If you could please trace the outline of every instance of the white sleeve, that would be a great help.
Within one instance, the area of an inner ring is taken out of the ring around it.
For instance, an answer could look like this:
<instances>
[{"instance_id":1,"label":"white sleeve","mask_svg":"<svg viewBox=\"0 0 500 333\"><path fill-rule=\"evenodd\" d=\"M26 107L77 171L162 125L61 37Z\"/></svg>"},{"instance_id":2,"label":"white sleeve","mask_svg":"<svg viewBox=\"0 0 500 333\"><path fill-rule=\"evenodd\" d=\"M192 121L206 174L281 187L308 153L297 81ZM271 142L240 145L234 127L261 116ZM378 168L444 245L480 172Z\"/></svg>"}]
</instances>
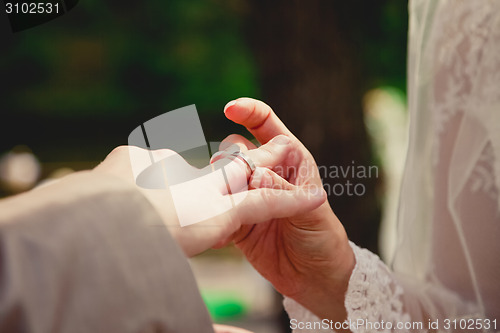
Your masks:
<instances>
[{"instance_id":1,"label":"white sleeve","mask_svg":"<svg viewBox=\"0 0 500 333\"><path fill-rule=\"evenodd\" d=\"M320 319L308 310L290 298L285 298L284 306L290 318L290 326L294 333L317 332L335 332L335 328L347 328L354 332L377 332L381 331L410 332L428 332L430 323L438 323L438 331L446 331L443 321L447 317L446 313L456 313L458 308L463 313L474 313L474 306L462 300L454 293L440 286L427 283L418 283L410 277L403 277L391 271L380 259L377 255L350 242L351 247L355 255L356 263L351 276L345 298L345 307L348 315L345 323L336 323ZM433 316L429 316L432 312Z\"/></svg>"},{"instance_id":2,"label":"white sleeve","mask_svg":"<svg viewBox=\"0 0 500 333\"><path fill-rule=\"evenodd\" d=\"M376 325L385 322L390 322L394 324L408 322L410 321L410 316L406 313L403 304L403 288L388 267L382 262L378 256L367 250L358 247L354 243L350 242L351 247L355 255L356 261L356 265L350 279L345 299L345 305L348 316L348 321L358 323L365 322L364 329L360 329L359 332L370 331L370 323Z\"/></svg>"},{"instance_id":3,"label":"white sleeve","mask_svg":"<svg viewBox=\"0 0 500 333\"><path fill-rule=\"evenodd\" d=\"M350 242L351 247L355 255L356 261L349 283L345 299L345 305L348 315L347 324L351 323L349 328L353 331L366 332L366 325L360 325L359 330L354 329L353 324L369 322L375 324L386 322L402 322L409 321L409 315L405 313L401 297L403 290L384 263L374 254L366 249L362 249ZM335 326L341 324L323 321L298 303L289 298L285 297L284 306L290 318L290 325L294 333L310 332L313 327L315 332L335 332Z\"/></svg>"},{"instance_id":4,"label":"white sleeve","mask_svg":"<svg viewBox=\"0 0 500 333\"><path fill-rule=\"evenodd\" d=\"M55 183L15 196L0 200L0 332L53 332L66 333L111 332L129 333L144 332L177 332L188 333L213 332L210 317L199 293L193 274L182 250L171 236L157 212L135 186L120 179L86 171L68 176Z\"/></svg>"},{"instance_id":5,"label":"white sleeve","mask_svg":"<svg viewBox=\"0 0 500 333\"><path fill-rule=\"evenodd\" d=\"M500 249L500 111L500 1L453 1L413 0L408 3L410 11L408 61L408 103L410 114L410 138L398 212L398 238L390 270L376 255L351 243L356 259L356 264L349 282L345 303L349 323L364 320L366 326L350 328L353 332L388 331L405 332L396 325L411 325L411 332L439 331L497 331L500 317L500 262L497 255ZM291 300L285 300L285 306L291 318L299 321L318 320ZM368 323L379 324L391 322L392 328L368 327ZM438 327L428 325L438 323Z\"/></svg>"},{"instance_id":6,"label":"white sleeve","mask_svg":"<svg viewBox=\"0 0 500 333\"><path fill-rule=\"evenodd\" d=\"M305 333L318 332L325 333L336 332L330 329L328 323L326 328L322 328L322 321L310 311L297 302L290 298L285 297L283 303L285 309L289 316L290 320L290 326L289 326L293 333Z\"/></svg>"}]
</instances>

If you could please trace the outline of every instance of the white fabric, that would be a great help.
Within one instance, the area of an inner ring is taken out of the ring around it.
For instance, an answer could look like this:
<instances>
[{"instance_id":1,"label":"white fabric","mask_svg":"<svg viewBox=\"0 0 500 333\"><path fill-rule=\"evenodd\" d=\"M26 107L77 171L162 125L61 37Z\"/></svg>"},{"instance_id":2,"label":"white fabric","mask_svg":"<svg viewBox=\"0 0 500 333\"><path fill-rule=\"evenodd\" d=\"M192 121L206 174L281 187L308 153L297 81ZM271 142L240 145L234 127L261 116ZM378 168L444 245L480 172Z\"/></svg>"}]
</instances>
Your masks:
<instances>
[{"instance_id":1,"label":"white fabric","mask_svg":"<svg viewBox=\"0 0 500 333\"><path fill-rule=\"evenodd\" d=\"M499 332L500 308L500 187L500 0L412 0L409 5L410 21L408 60L408 88L410 117L410 140L405 172L403 179L398 217L398 240L391 271L373 254L353 246L357 263L350 281L345 303L350 321L360 318L379 322L383 320L395 323L408 321L424 323L424 332L429 319L440 321L439 331L444 331L443 321L464 318L497 319L497 328ZM304 318L305 309L295 306L291 300L286 300L285 304L291 318ZM452 326L450 331L461 331Z\"/></svg>"}]
</instances>

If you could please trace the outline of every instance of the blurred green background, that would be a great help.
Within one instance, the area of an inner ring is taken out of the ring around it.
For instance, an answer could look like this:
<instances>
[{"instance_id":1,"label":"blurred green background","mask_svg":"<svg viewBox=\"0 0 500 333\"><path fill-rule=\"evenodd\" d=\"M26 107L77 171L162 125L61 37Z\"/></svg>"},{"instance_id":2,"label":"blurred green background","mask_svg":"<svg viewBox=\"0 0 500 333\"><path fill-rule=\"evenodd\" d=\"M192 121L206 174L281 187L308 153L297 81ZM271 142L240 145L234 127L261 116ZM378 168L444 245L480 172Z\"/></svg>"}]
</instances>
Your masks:
<instances>
[{"instance_id":1,"label":"blurred green background","mask_svg":"<svg viewBox=\"0 0 500 333\"><path fill-rule=\"evenodd\" d=\"M195 103L200 113L209 118L217 114L221 120L221 110L227 101L242 95L259 96L256 67L251 53L242 36L243 19L245 4L237 1L151 1L143 2L82 0L74 10L52 22L12 35L4 25L0 66L2 80L1 101L2 123L10 123L8 132L2 132L1 150L5 150L16 144L27 144L43 162L100 160L116 145L126 143L128 134L137 124L164 112Z\"/></svg>"},{"instance_id":2,"label":"blurred green background","mask_svg":"<svg viewBox=\"0 0 500 333\"><path fill-rule=\"evenodd\" d=\"M400 92L405 91L407 18L407 2L402 0L354 1L327 0L296 1L232 0L182 0L116 1L81 0L73 10L56 20L22 32L11 34L6 16L0 20L0 104L1 124L0 157L10 152L32 152L41 166L35 183L58 172L91 168L101 161L115 146L127 143L128 134L139 124L162 113L195 103L208 141L219 141L231 133L248 133L224 118L222 111L227 101L244 96L264 99L311 151L320 165L381 165L381 157L373 148L364 125L363 98L367 91L387 85ZM336 213L345 224L351 240L376 251L383 179L365 179L367 193L361 197L330 196L330 201ZM0 196L6 196L25 189L14 188L3 178ZM331 178L324 183L340 181Z\"/></svg>"}]
</instances>

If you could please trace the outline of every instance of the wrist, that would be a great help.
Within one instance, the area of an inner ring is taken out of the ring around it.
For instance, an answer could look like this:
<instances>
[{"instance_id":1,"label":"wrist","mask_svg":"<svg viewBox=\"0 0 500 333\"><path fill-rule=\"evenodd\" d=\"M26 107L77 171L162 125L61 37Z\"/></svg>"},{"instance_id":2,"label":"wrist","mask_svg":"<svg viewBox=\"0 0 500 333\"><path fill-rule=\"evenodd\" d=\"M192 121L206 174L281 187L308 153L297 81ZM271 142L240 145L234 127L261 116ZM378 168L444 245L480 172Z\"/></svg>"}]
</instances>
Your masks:
<instances>
[{"instance_id":1,"label":"wrist","mask_svg":"<svg viewBox=\"0 0 500 333\"><path fill-rule=\"evenodd\" d=\"M342 322L347 318L347 314L344 303L351 275L356 263L355 256L351 248L346 234L342 229L343 233L339 236L335 252L334 251L336 260L330 263L323 269L312 274L307 281L304 281L302 291L290 297L308 309L321 319L333 320L335 322Z\"/></svg>"}]
</instances>

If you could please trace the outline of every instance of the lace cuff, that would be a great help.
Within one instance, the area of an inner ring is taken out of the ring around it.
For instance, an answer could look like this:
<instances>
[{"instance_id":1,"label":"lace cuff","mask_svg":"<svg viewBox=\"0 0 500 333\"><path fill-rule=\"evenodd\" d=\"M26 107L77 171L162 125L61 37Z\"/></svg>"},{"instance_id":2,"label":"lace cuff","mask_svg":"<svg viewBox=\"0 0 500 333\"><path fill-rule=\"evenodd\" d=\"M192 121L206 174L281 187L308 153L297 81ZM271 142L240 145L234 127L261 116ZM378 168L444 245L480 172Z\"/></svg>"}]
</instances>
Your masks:
<instances>
[{"instance_id":1,"label":"lace cuff","mask_svg":"<svg viewBox=\"0 0 500 333\"><path fill-rule=\"evenodd\" d=\"M283 303L284 307L290 318L290 327L293 333L310 333L314 332L329 333L336 332L328 328L322 328L322 326L329 327L329 321L325 321L325 325L322 325L322 321L310 311L292 299L285 296Z\"/></svg>"},{"instance_id":2,"label":"lace cuff","mask_svg":"<svg viewBox=\"0 0 500 333\"><path fill-rule=\"evenodd\" d=\"M403 311L403 289L397 282L391 272L378 256L365 249L361 249L350 241L350 245L355 255L356 264L350 279L345 299L345 306L348 314L347 323L353 332L359 332L392 331L405 332L405 329L397 329L396 325L410 321L410 316ZM329 329L322 329L322 321L317 317L292 299L285 298L284 306L291 319L290 325L294 333L311 332L335 332Z\"/></svg>"},{"instance_id":3,"label":"lace cuff","mask_svg":"<svg viewBox=\"0 0 500 333\"><path fill-rule=\"evenodd\" d=\"M354 243L350 242L356 258L356 265L350 279L345 299L345 305L348 316L348 321L355 323L364 323L361 325L356 325L356 329L352 332L373 332L382 330L404 332L408 331L395 326L410 322L410 316L403 311L403 289L395 279L393 274L384 263L380 260L378 256L367 250L358 247ZM384 327L380 326L385 323Z\"/></svg>"}]
</instances>

